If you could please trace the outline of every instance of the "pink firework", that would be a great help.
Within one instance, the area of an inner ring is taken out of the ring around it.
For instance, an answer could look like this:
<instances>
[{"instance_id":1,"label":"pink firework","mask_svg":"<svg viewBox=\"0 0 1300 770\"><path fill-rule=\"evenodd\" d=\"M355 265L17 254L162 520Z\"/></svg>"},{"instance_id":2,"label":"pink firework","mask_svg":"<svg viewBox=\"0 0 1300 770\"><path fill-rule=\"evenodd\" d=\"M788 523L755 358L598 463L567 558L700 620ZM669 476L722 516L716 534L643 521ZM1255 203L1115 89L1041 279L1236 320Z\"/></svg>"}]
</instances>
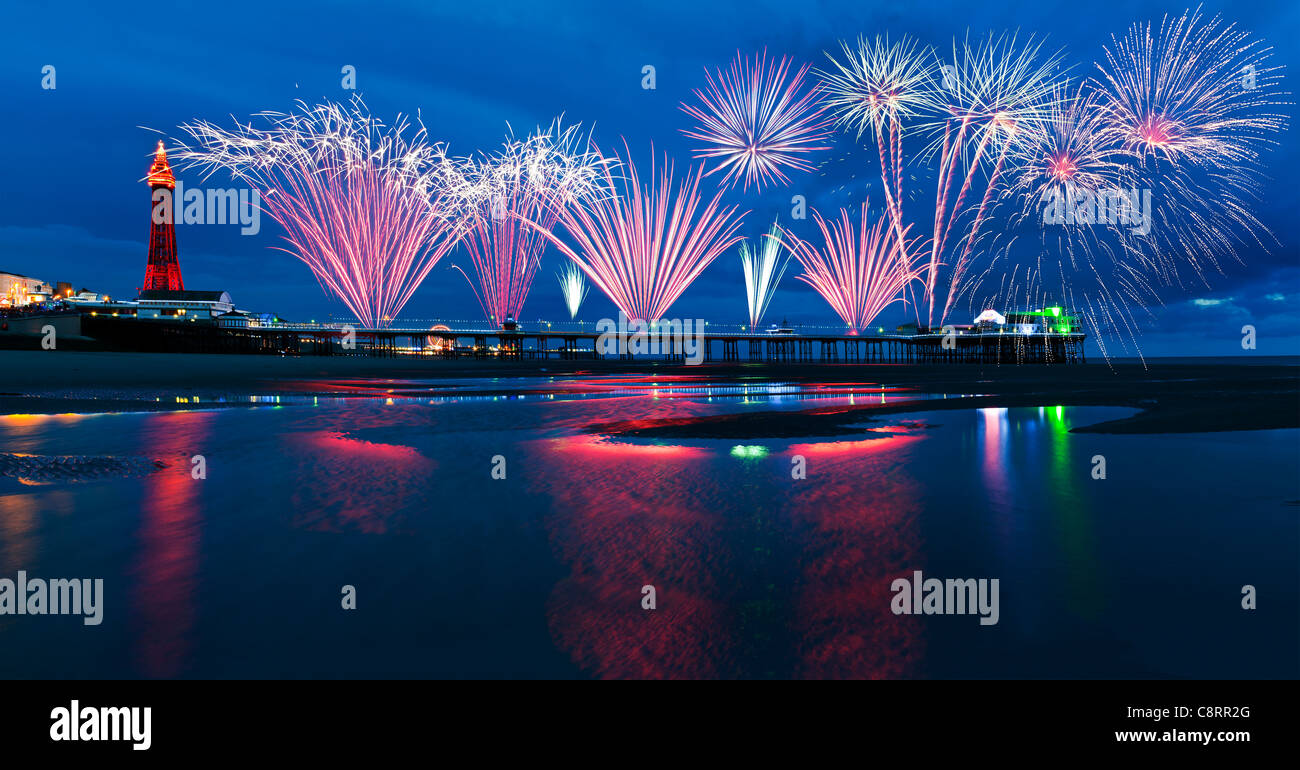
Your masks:
<instances>
[{"instance_id":1,"label":"pink firework","mask_svg":"<svg viewBox=\"0 0 1300 770\"><path fill-rule=\"evenodd\" d=\"M746 191L752 183L759 191L768 183L789 184L784 169L808 171L813 168L806 155L828 149L829 128L832 122L817 101L817 87L804 88L809 65L802 66L791 75L789 57L768 61L766 51L748 61L738 53L728 71L706 72L707 88L692 90L699 104L682 104L681 109L699 122L697 127L682 131L686 136L703 142L706 146L696 151L694 158L721 161L707 175L724 171L723 186L733 186L742 180Z\"/></svg>"},{"instance_id":2,"label":"pink firework","mask_svg":"<svg viewBox=\"0 0 1300 770\"><path fill-rule=\"evenodd\" d=\"M590 148L589 137L582 135L577 126L562 129L558 120L546 129L540 129L524 141L509 140L500 154L480 160L465 160L461 165L466 193L474 202L465 213L466 234L463 241L473 263L478 286L466 275L489 321L499 324L508 318L519 318L547 242L541 233L553 229L560 210L594 193L605 160Z\"/></svg>"},{"instance_id":3,"label":"pink firework","mask_svg":"<svg viewBox=\"0 0 1300 770\"><path fill-rule=\"evenodd\" d=\"M893 218L888 213L869 225L868 204L863 202L860 222L855 226L847 209L841 209L838 222L827 223L816 210L813 214L821 233L824 245L818 248L782 227L779 239L805 269L798 278L813 287L853 331L864 330L890 304L902 300L907 287L922 274L915 261L907 255L903 242L886 232Z\"/></svg>"},{"instance_id":4,"label":"pink firework","mask_svg":"<svg viewBox=\"0 0 1300 770\"><path fill-rule=\"evenodd\" d=\"M652 162L649 185L642 184L635 166L628 160L624 176L616 180L607 164L603 169L602 187L607 192L561 210L558 219L574 244L567 244L534 222L534 227L566 255L602 290L629 319L648 322L660 319L671 305L717 256L742 239L737 232L744 219L735 206L720 208L721 189L706 202L699 189L703 169L694 169L674 188L673 165L666 161L656 170Z\"/></svg>"},{"instance_id":5,"label":"pink firework","mask_svg":"<svg viewBox=\"0 0 1300 770\"><path fill-rule=\"evenodd\" d=\"M173 150L173 156L209 175L221 168L259 190L267 213L285 229L286 251L306 263L326 291L341 300L365 327L384 327L390 324L438 260L454 246L459 235L452 210L460 199L443 146L429 141L422 125L407 139L408 122L400 116L391 128L370 115L360 98L346 106L330 103L312 106L299 102L295 113L259 113L266 126L239 125L228 130L202 120L182 127L197 143Z\"/></svg>"}]
</instances>

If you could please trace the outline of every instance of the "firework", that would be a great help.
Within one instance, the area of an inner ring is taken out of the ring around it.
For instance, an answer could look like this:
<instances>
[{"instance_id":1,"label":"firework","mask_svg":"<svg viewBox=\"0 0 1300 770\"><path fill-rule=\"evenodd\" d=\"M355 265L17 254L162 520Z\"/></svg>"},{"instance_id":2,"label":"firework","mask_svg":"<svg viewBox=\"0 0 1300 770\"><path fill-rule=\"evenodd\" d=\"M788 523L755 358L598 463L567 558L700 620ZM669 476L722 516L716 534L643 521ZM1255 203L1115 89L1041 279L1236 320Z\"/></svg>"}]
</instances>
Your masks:
<instances>
[{"instance_id":1,"label":"firework","mask_svg":"<svg viewBox=\"0 0 1300 770\"><path fill-rule=\"evenodd\" d=\"M824 117L825 108L818 105L816 88L805 88L804 83L810 65L803 65L791 75L788 57L768 61L766 51L749 61L738 53L728 71L706 72L707 88L692 90L698 104L682 104L681 109L697 121L697 126L683 131L686 136L704 143L706 147L696 151L694 158L720 161L707 175L725 171L721 184L732 186L743 181L745 191L752 183L759 191L768 183L789 184L784 169L807 171L813 169L806 156L811 153L827 149L830 121Z\"/></svg>"},{"instance_id":2,"label":"firework","mask_svg":"<svg viewBox=\"0 0 1300 770\"><path fill-rule=\"evenodd\" d=\"M903 121L935 110L932 54L922 50L915 40L905 37L896 44L878 36L872 42L860 36L854 48L842 41L842 62L827 54L831 67L819 72L825 103L835 116L837 125L856 130L858 138L869 132L873 135L878 151L882 186L895 237L906 246L903 236L902 185L903 156L902 151Z\"/></svg>"},{"instance_id":3,"label":"firework","mask_svg":"<svg viewBox=\"0 0 1300 770\"><path fill-rule=\"evenodd\" d=\"M707 203L699 191L702 169L690 170L674 190L673 166L666 159L662 166L651 166L650 183L643 186L635 166L628 160L624 174L616 180L609 165L602 168L604 194L591 197L560 212L558 220L574 243L572 247L544 228L537 229L577 265L596 286L601 289L630 320L651 321L661 319L669 307L718 255L741 239L737 232L745 216L734 207L720 207L721 189Z\"/></svg>"},{"instance_id":4,"label":"firework","mask_svg":"<svg viewBox=\"0 0 1300 770\"><path fill-rule=\"evenodd\" d=\"M1150 24L1134 24L1125 38L1112 40L1105 52L1105 62L1098 64L1108 121L1117 142L1141 159L1184 160L1204 166L1256 162L1260 147L1285 126L1286 119L1278 110L1276 90L1281 78L1281 67L1269 65L1272 49L1216 16L1206 21L1199 10L1176 19L1165 18L1156 33Z\"/></svg>"},{"instance_id":5,"label":"firework","mask_svg":"<svg viewBox=\"0 0 1300 770\"><path fill-rule=\"evenodd\" d=\"M1050 111L1051 97L1059 88L1060 53L1040 57L1041 44L1031 38L1021 45L1015 35L990 35L974 46L968 38L959 50L954 40L952 60L941 65L935 99L940 115L928 126L934 137L929 153L938 155L938 178L925 293L928 305L927 326L933 323L937 291L943 290L945 298L939 317L942 324L956 299L969 287L971 258L1010 151L1014 147L1040 131ZM992 162L984 179L984 191L976 208L966 209L967 201L983 164ZM969 223L954 247L955 257L945 262L944 255L955 225L969 213ZM945 286L939 285L940 266L947 266ZM959 175L963 179L953 198L953 183Z\"/></svg>"},{"instance_id":6,"label":"firework","mask_svg":"<svg viewBox=\"0 0 1300 770\"><path fill-rule=\"evenodd\" d=\"M798 278L813 287L853 331L864 329L890 304L903 300L903 294L910 283L921 276L915 261L907 256L902 242L886 233L890 218L888 213L869 225L868 204L864 201L856 236L848 210L841 208L838 222L827 223L817 211L812 212L825 244L819 249L779 225L779 240L793 254L805 271Z\"/></svg>"},{"instance_id":7,"label":"firework","mask_svg":"<svg viewBox=\"0 0 1300 770\"><path fill-rule=\"evenodd\" d=\"M1207 266L1216 268L1219 257L1233 254L1240 239L1266 235L1249 208L1257 186L1260 153L1287 124L1278 109L1280 70L1269 65L1270 50L1216 17L1206 22L1197 12L1158 25L1138 24L1108 46L1097 77L1051 99L1046 124L1012 149L1010 180L1004 199L1013 225L1027 220L1039 225L1042 246L1018 261L1014 236L1002 252L1000 295L1038 306L1051 302L1073 306L1100 346L1107 337L1137 352L1138 314L1160 301L1158 286L1181 284L1189 271L1204 285Z\"/></svg>"},{"instance_id":8,"label":"firework","mask_svg":"<svg viewBox=\"0 0 1300 770\"><path fill-rule=\"evenodd\" d=\"M460 168L465 194L475 202L466 209L464 243L474 266L478 285L462 270L489 321L497 323L520 316L546 244L542 233L553 228L560 210L594 193L604 159L591 149L589 137L580 133L578 125L562 128L558 120L523 140L508 139L500 153L489 157L461 161Z\"/></svg>"},{"instance_id":9,"label":"firework","mask_svg":"<svg viewBox=\"0 0 1300 770\"><path fill-rule=\"evenodd\" d=\"M1266 231L1251 210L1251 203L1258 195L1259 155L1287 125L1280 98L1281 67L1270 64L1272 49L1217 16L1205 20L1199 10L1175 19L1166 17L1156 31L1151 24L1134 24L1124 38L1112 39L1098 68L1097 84L1101 92L1108 138L1135 161L1130 184L1151 190L1156 207L1156 230L1148 248L1164 283L1180 283L1179 270L1188 265L1203 283L1206 265L1217 269L1220 256L1235 256L1235 245L1247 237L1261 244Z\"/></svg>"},{"instance_id":10,"label":"firework","mask_svg":"<svg viewBox=\"0 0 1300 770\"><path fill-rule=\"evenodd\" d=\"M292 113L266 112L254 116L264 126L238 125L229 130L203 120L180 126L196 142L194 147L183 145L171 152L187 167L200 168L205 178L221 168L259 191L269 215L285 229L286 251L306 263L326 291L341 300L365 327L387 327L439 259L453 247L459 235L453 212L459 198L443 145L431 142L422 124L408 137L410 124L400 115L391 127L371 116L363 102L356 97L347 105L328 103L312 106L300 102Z\"/></svg>"},{"instance_id":11,"label":"firework","mask_svg":"<svg viewBox=\"0 0 1300 770\"><path fill-rule=\"evenodd\" d=\"M740 256L744 272L748 311L751 332L757 328L788 265L788 255L785 260L780 259L781 245L779 238L780 230L775 222L770 231L758 247L752 249L748 242L742 242L740 248Z\"/></svg>"},{"instance_id":12,"label":"firework","mask_svg":"<svg viewBox=\"0 0 1300 770\"><path fill-rule=\"evenodd\" d=\"M570 261L557 275L566 307L570 314L571 319L575 319L581 305L589 291L589 287L582 271Z\"/></svg>"},{"instance_id":13,"label":"firework","mask_svg":"<svg viewBox=\"0 0 1300 770\"><path fill-rule=\"evenodd\" d=\"M991 267L1002 265L1003 278L995 295L984 304L1039 307L1055 304L1071 307L1099 341L1103 331L1119 332L1136 342L1137 322L1133 313L1157 300L1141 241L1141 204L1123 192L1129 176L1130 158L1110 141L1106 113L1090 83L1081 83L1072 90L1062 83L1053 94L1043 126L1012 149L1007 165L1007 186L996 206L1008 209L1007 239ZM1031 264L1023 264L1013 256L1024 252L1013 235L1023 223L1037 230L1041 247L1028 250Z\"/></svg>"}]
</instances>

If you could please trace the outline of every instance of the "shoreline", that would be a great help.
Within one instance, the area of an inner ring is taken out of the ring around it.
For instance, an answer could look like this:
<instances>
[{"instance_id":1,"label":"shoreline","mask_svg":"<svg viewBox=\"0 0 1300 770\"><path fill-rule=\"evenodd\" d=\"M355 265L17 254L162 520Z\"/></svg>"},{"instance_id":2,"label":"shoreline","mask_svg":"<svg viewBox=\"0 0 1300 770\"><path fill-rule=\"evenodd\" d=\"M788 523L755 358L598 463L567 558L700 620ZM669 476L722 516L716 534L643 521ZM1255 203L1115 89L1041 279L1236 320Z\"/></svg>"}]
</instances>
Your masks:
<instances>
[{"instance_id":1,"label":"shoreline","mask_svg":"<svg viewBox=\"0 0 1300 770\"><path fill-rule=\"evenodd\" d=\"M1123 362L1054 365L710 363L692 367L663 362L399 360L362 357L298 357L204 354L0 351L0 414L55 414L73 412L168 411L256 406L250 403L175 402L199 394L247 395L388 396L439 395L439 384L408 381L446 380L449 388L464 380L513 380L478 395L525 393L548 389L550 379L620 376L708 380L806 382L853 385L885 385L920 394L979 394L955 399L933 399L784 411L772 410L645 423L608 422L587 428L591 432L642 438L770 438L862 432L847 425L878 415L993 407L1080 406L1126 406L1142 410L1130 417L1075 429L1075 433L1175 433L1300 428L1300 357L1293 363L1228 363L1148 360L1146 364Z\"/></svg>"}]
</instances>

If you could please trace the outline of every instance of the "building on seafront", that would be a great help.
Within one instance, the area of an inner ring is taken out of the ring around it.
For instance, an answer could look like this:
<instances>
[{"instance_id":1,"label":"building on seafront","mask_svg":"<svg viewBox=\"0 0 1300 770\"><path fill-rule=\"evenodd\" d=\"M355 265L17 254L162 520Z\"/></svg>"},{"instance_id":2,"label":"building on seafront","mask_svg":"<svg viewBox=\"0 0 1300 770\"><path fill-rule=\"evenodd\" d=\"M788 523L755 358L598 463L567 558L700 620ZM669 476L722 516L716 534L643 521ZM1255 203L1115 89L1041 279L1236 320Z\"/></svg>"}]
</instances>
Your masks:
<instances>
[{"instance_id":1,"label":"building on seafront","mask_svg":"<svg viewBox=\"0 0 1300 770\"><path fill-rule=\"evenodd\" d=\"M136 301L136 317L140 319L187 321L210 321L235 310L233 300L228 292L217 290L143 290Z\"/></svg>"},{"instance_id":2,"label":"building on seafront","mask_svg":"<svg viewBox=\"0 0 1300 770\"><path fill-rule=\"evenodd\" d=\"M50 285L43 280L12 272L0 271L0 307L19 307L47 302L53 297L54 291Z\"/></svg>"}]
</instances>

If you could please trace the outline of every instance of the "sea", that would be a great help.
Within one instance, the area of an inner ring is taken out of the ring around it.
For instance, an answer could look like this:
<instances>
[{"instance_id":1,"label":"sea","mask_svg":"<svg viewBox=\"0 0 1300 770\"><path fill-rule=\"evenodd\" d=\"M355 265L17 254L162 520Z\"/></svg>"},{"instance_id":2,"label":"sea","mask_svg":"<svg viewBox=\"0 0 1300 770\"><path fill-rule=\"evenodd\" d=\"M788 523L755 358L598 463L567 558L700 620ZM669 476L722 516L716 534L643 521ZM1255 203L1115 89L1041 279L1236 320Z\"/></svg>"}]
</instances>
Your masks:
<instances>
[{"instance_id":1,"label":"sea","mask_svg":"<svg viewBox=\"0 0 1300 770\"><path fill-rule=\"evenodd\" d=\"M77 614L0 614L0 678L1293 678L1300 674L1300 430L1278 430L1152 435L1084 434L1073 429L1129 416L1132 408L1042 405L1013 408L963 407L971 393L914 394L885 382L797 383L670 376L614 376L327 382L302 393L137 394L151 410L67 413L0 415L0 578L103 580L96 625ZM711 415L790 411L782 438L638 438L627 429L696 422ZM901 583L996 581L996 619L940 601L930 611L900 612ZM914 412L871 415L830 437L799 432L800 414L914 400Z\"/></svg>"}]
</instances>

